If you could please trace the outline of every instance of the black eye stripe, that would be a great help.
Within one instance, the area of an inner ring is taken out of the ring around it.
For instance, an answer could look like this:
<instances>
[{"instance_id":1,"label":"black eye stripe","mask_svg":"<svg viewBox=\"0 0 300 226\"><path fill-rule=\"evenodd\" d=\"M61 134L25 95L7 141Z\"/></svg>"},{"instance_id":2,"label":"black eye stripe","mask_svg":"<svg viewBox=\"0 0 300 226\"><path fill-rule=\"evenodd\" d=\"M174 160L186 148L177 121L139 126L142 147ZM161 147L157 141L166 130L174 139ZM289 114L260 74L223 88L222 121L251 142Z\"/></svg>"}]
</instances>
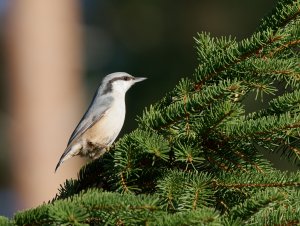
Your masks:
<instances>
[{"instance_id":1,"label":"black eye stripe","mask_svg":"<svg viewBox=\"0 0 300 226\"><path fill-rule=\"evenodd\" d=\"M132 80L133 80L133 77L125 76L123 76L123 80L127 81Z\"/></svg>"},{"instance_id":2,"label":"black eye stripe","mask_svg":"<svg viewBox=\"0 0 300 226\"><path fill-rule=\"evenodd\" d=\"M119 80L127 81L135 79L133 78L135 77L127 76L122 76L120 77L112 78L112 79L108 81L106 86L102 93L102 95L112 92L112 83Z\"/></svg>"},{"instance_id":3,"label":"black eye stripe","mask_svg":"<svg viewBox=\"0 0 300 226\"><path fill-rule=\"evenodd\" d=\"M119 80L123 80L127 81L132 80L135 78L128 76L124 76L120 77L114 78L109 81L109 83L112 83Z\"/></svg>"}]
</instances>

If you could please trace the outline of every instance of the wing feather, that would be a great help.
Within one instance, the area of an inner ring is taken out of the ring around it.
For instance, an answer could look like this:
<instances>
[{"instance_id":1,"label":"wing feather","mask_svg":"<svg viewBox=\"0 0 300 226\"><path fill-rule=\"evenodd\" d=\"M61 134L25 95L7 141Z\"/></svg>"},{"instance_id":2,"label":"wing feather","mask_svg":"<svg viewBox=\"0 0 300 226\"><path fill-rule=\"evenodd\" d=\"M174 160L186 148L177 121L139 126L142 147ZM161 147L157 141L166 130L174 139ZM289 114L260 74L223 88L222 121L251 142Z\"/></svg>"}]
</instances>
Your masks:
<instances>
[{"instance_id":1,"label":"wing feather","mask_svg":"<svg viewBox=\"0 0 300 226\"><path fill-rule=\"evenodd\" d=\"M97 97L98 93L97 91L88 109L73 132L68 142L68 145L74 140L81 136L82 134L90 128L98 121L102 118L105 113L111 106L113 100L114 99L110 96Z\"/></svg>"}]
</instances>

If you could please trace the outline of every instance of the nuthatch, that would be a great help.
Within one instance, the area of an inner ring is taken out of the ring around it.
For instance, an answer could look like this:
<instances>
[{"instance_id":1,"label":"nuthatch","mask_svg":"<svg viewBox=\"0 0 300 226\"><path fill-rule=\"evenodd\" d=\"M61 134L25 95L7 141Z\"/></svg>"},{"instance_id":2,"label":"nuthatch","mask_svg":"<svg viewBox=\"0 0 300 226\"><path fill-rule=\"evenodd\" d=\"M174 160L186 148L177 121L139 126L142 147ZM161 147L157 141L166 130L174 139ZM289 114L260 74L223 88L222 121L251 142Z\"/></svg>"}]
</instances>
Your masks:
<instances>
[{"instance_id":1,"label":"nuthatch","mask_svg":"<svg viewBox=\"0 0 300 226\"><path fill-rule=\"evenodd\" d=\"M106 150L114 141L118 135L124 123L126 109L125 108L125 95L128 89L133 85L138 82L145 80L147 78L136 78L124 72L117 72L108 75L103 79L102 83L97 90L89 107L69 139L67 147L61 157L55 169L55 172L61 164L68 159L76 155L85 156L95 159L104 154Z\"/></svg>"}]
</instances>

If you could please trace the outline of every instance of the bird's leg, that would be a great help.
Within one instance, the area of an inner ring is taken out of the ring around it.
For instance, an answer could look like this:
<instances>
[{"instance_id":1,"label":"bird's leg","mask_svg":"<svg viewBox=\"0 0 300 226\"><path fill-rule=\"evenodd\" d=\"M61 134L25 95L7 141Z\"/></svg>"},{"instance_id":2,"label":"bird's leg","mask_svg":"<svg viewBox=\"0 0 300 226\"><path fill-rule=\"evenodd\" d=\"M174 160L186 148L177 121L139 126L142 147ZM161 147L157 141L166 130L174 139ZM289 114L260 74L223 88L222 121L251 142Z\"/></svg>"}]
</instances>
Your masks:
<instances>
[{"instance_id":1,"label":"bird's leg","mask_svg":"<svg viewBox=\"0 0 300 226\"><path fill-rule=\"evenodd\" d=\"M107 146L105 145L101 145L96 143L88 142L89 151L88 152L89 157L93 159L96 159L103 155L106 151L107 150Z\"/></svg>"},{"instance_id":2,"label":"bird's leg","mask_svg":"<svg viewBox=\"0 0 300 226\"><path fill-rule=\"evenodd\" d=\"M115 149L116 146L115 143L112 143L112 144L106 147L106 151L108 152L113 149Z\"/></svg>"}]
</instances>

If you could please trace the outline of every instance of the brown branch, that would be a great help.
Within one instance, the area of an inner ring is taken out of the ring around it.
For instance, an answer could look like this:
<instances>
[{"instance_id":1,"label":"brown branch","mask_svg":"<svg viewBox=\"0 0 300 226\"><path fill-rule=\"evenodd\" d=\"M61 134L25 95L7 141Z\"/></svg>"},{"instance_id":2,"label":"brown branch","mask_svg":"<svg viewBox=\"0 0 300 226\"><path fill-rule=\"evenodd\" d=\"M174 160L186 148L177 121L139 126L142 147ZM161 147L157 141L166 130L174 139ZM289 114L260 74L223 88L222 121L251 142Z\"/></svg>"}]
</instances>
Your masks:
<instances>
[{"instance_id":1,"label":"brown branch","mask_svg":"<svg viewBox=\"0 0 300 226\"><path fill-rule=\"evenodd\" d=\"M233 153L240 157L242 159L246 162L247 162L251 165L255 167L260 173L264 173L264 171L255 163L251 161L242 153L238 151L233 151Z\"/></svg>"},{"instance_id":2,"label":"brown branch","mask_svg":"<svg viewBox=\"0 0 300 226\"><path fill-rule=\"evenodd\" d=\"M290 221L286 221L282 224L274 224L274 226L294 226L299 224L300 222L299 220L288 220Z\"/></svg>"},{"instance_id":3,"label":"brown branch","mask_svg":"<svg viewBox=\"0 0 300 226\"><path fill-rule=\"evenodd\" d=\"M277 133L278 131L282 131L296 128L300 128L300 122L298 122L296 123L282 127L283 128L278 128L274 130L269 132L268 130L268 132L264 131L260 132L255 132L254 134L260 135L271 134Z\"/></svg>"},{"instance_id":4,"label":"brown branch","mask_svg":"<svg viewBox=\"0 0 300 226\"><path fill-rule=\"evenodd\" d=\"M213 185L213 187L233 188L237 188L254 187L287 187L291 186L296 187L294 186L298 187L300 186L300 182L295 182L277 183L261 183L263 184L256 183L238 184L218 184L216 181Z\"/></svg>"},{"instance_id":5,"label":"brown branch","mask_svg":"<svg viewBox=\"0 0 300 226\"><path fill-rule=\"evenodd\" d=\"M255 167L260 173L264 173L264 171L255 163L250 160L241 152L237 150L233 150L232 153L241 158L241 159ZM221 148L225 146L225 143L226 145L229 141L230 139L231 138L226 136L222 133L218 133L218 136L219 134L222 138L222 140L219 144L220 149ZM245 171L247 170L242 169Z\"/></svg>"},{"instance_id":6,"label":"brown branch","mask_svg":"<svg viewBox=\"0 0 300 226\"><path fill-rule=\"evenodd\" d=\"M274 129L273 131L261 131L255 132L251 134L246 134L245 136L236 134L234 134L234 138L236 139L237 138L239 139L251 137L255 135L259 135L259 137L254 137L258 139L263 139L261 135L275 134L276 133L279 131L282 131L296 128L300 128L300 122L295 123L290 125L285 126L281 128ZM270 138L266 138L270 140L272 139Z\"/></svg>"},{"instance_id":7,"label":"brown branch","mask_svg":"<svg viewBox=\"0 0 300 226\"><path fill-rule=\"evenodd\" d=\"M296 19L297 16L300 15L300 8L298 8L298 11L293 15L287 18L286 21L283 22L281 26L284 27L285 26L291 21L295 19Z\"/></svg>"},{"instance_id":8,"label":"brown branch","mask_svg":"<svg viewBox=\"0 0 300 226\"><path fill-rule=\"evenodd\" d=\"M300 157L300 150L296 147L292 145L291 145L284 139L280 137L275 139L280 142L281 142L281 144L285 145L290 150L297 156L298 156L299 159ZM259 140L263 140L268 141L273 140L270 138L262 138Z\"/></svg>"},{"instance_id":9,"label":"brown branch","mask_svg":"<svg viewBox=\"0 0 300 226\"><path fill-rule=\"evenodd\" d=\"M207 157L207 159L213 166L215 162L216 165L218 165L218 167L224 171L228 171L229 167L227 166L223 163L221 164L210 157Z\"/></svg>"},{"instance_id":10,"label":"brown branch","mask_svg":"<svg viewBox=\"0 0 300 226\"><path fill-rule=\"evenodd\" d=\"M290 48L288 47L295 45L300 44L300 40L294 40L289 42L285 44L284 44L279 47L275 49L274 50L274 51L269 53L267 57L266 55L266 57L270 58L274 56L277 52L281 51L286 48Z\"/></svg>"},{"instance_id":11,"label":"brown branch","mask_svg":"<svg viewBox=\"0 0 300 226\"><path fill-rule=\"evenodd\" d=\"M185 95L183 99L184 103L184 107L186 119L186 134L188 135L190 131L189 119L190 115L188 111L187 110L187 95Z\"/></svg>"},{"instance_id":12,"label":"brown branch","mask_svg":"<svg viewBox=\"0 0 300 226\"><path fill-rule=\"evenodd\" d=\"M197 190L195 194L195 197L193 203L193 208L191 209L196 210L198 198L199 196L199 191Z\"/></svg>"},{"instance_id":13,"label":"brown branch","mask_svg":"<svg viewBox=\"0 0 300 226\"><path fill-rule=\"evenodd\" d=\"M121 180L121 184L123 188L124 191L128 192L129 190L126 184L125 177L124 179L123 172L120 173Z\"/></svg>"},{"instance_id":14,"label":"brown branch","mask_svg":"<svg viewBox=\"0 0 300 226\"><path fill-rule=\"evenodd\" d=\"M235 110L230 110L229 112L223 115L224 116L220 118L213 126L213 127L208 128L208 129L203 133L207 135L219 125L220 125L225 118L231 115L234 111Z\"/></svg>"},{"instance_id":15,"label":"brown branch","mask_svg":"<svg viewBox=\"0 0 300 226\"><path fill-rule=\"evenodd\" d=\"M213 149L209 149L209 150L214 152L218 154L221 154L221 158L231 163L240 169L245 172L249 172L247 170L242 167L242 165L237 162L231 160L225 157L219 152ZM220 163L219 163L215 160L213 160L214 162L218 164L218 166L222 168L222 169L227 171L229 170L229 166L226 166L224 162ZM209 160L212 160L211 156L210 158L209 156ZM231 168L230 170L232 170Z\"/></svg>"}]
</instances>

